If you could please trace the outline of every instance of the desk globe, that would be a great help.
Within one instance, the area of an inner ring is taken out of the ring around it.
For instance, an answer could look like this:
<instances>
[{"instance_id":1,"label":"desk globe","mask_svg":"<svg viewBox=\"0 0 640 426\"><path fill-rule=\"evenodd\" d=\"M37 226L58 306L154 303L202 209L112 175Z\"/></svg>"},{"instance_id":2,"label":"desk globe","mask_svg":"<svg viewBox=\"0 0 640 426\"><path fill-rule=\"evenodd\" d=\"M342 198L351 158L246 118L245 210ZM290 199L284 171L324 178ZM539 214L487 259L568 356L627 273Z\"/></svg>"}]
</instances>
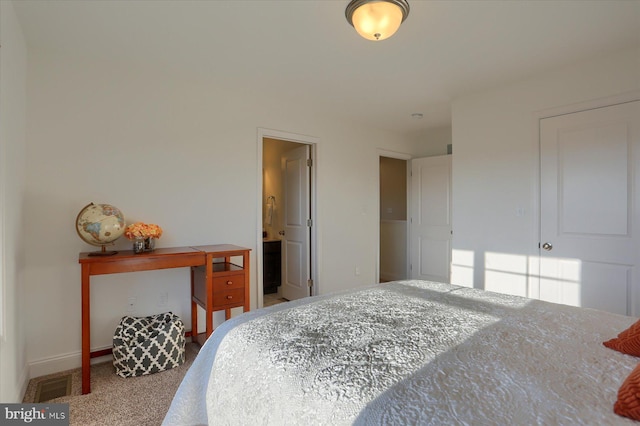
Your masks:
<instances>
[{"instance_id":1,"label":"desk globe","mask_svg":"<svg viewBox=\"0 0 640 426\"><path fill-rule=\"evenodd\" d=\"M91 252L88 256L97 256L114 255L118 251L107 251L105 246L112 243L124 234L125 228L125 220L121 211L117 208L108 204L98 204L90 203L81 210L78 215L76 221L76 229L78 234L82 240L89 244L97 246L101 246L101 251Z\"/></svg>"}]
</instances>

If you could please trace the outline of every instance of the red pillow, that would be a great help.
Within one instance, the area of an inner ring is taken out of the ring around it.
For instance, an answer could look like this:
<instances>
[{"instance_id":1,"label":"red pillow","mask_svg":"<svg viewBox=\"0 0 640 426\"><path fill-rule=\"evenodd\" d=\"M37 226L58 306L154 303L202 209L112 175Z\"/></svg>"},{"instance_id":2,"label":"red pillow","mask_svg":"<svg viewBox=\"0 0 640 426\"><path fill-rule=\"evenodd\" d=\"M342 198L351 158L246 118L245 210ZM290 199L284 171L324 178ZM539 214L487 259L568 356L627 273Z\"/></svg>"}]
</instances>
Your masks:
<instances>
[{"instance_id":1,"label":"red pillow","mask_svg":"<svg viewBox=\"0 0 640 426\"><path fill-rule=\"evenodd\" d=\"M636 420L640 420L640 363L624 381L618 392L618 398L614 405L614 411L616 414Z\"/></svg>"},{"instance_id":2,"label":"red pillow","mask_svg":"<svg viewBox=\"0 0 640 426\"><path fill-rule=\"evenodd\" d=\"M640 356L640 320L639 320L622 332L615 338L602 343L607 347L623 353L635 356Z\"/></svg>"}]
</instances>

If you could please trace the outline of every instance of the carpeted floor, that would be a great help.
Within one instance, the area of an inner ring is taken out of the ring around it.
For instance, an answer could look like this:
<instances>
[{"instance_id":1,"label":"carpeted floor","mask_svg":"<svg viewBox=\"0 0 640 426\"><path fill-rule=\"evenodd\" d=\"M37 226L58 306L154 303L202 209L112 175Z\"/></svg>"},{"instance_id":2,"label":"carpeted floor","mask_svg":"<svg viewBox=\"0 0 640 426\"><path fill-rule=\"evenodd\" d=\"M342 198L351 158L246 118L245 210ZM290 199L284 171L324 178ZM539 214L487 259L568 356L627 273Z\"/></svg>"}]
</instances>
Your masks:
<instances>
[{"instance_id":1,"label":"carpeted floor","mask_svg":"<svg viewBox=\"0 0 640 426\"><path fill-rule=\"evenodd\" d=\"M111 362L93 365L91 369L91 379L92 393L81 396L81 370L77 369L32 379L28 386L23 402L34 402L38 382L47 379L72 374L72 384L71 395L53 399L46 402L57 403L69 403L70 425L95 426L111 425L152 426L161 424L179 385L198 352L200 346L191 342L186 344L186 363L177 368L150 375L132 378L122 378L116 375Z\"/></svg>"}]
</instances>

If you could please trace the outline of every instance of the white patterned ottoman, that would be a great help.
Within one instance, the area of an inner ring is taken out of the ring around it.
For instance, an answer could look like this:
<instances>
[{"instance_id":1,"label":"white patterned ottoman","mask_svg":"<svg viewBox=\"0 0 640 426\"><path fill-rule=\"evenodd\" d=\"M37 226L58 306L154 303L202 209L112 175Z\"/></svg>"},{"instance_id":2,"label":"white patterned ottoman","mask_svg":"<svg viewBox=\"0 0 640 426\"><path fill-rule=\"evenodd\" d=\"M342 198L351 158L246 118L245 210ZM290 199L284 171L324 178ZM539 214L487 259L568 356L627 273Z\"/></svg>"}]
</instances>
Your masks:
<instances>
[{"instance_id":1,"label":"white patterned ottoman","mask_svg":"<svg viewBox=\"0 0 640 426\"><path fill-rule=\"evenodd\" d=\"M185 359L185 331L182 319L170 312L141 318L127 316L123 317L115 331L113 339L113 364L116 370L116 374L122 377L132 377L150 374L174 368L184 363Z\"/></svg>"}]
</instances>

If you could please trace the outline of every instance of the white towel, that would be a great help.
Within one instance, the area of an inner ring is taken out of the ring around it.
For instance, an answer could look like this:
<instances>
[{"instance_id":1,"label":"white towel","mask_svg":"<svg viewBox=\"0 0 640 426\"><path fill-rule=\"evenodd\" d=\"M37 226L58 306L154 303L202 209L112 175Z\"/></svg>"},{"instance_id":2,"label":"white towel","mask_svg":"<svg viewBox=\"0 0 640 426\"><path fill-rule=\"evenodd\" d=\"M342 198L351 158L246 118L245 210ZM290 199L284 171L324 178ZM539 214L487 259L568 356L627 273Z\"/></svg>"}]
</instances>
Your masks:
<instances>
[{"instance_id":1,"label":"white towel","mask_svg":"<svg viewBox=\"0 0 640 426\"><path fill-rule=\"evenodd\" d=\"M266 219L266 223L268 226L272 226L273 214L273 203L268 203L267 206Z\"/></svg>"}]
</instances>

